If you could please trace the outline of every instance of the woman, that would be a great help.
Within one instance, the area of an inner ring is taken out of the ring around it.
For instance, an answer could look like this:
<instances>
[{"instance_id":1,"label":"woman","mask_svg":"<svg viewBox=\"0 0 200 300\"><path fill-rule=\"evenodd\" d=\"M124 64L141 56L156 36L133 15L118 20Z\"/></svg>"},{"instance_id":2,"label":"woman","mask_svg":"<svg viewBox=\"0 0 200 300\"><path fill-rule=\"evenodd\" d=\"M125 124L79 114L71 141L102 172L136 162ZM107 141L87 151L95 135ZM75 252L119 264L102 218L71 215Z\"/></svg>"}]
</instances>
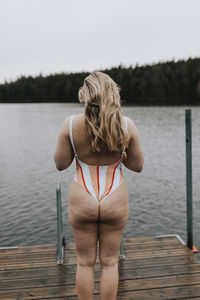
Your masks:
<instances>
[{"instance_id":1,"label":"woman","mask_svg":"<svg viewBox=\"0 0 200 300\"><path fill-rule=\"evenodd\" d=\"M64 170L70 166L75 156L76 162L76 172L75 177L70 187L68 210L69 218L75 242L77 253L76 285L78 296L80 300L88 300L93 299L94 289L94 266L96 261L97 243L99 240L99 259L101 267L100 288L100 300L109 300L116 299L118 287L118 255L122 234L127 221L129 212L128 197L128 190L122 174L122 163L129 169L136 172L141 172L144 160L140 140L137 129L134 123L131 119L123 117L120 102L119 88L115 82L106 74L101 72L94 72L84 79L84 84L79 91L79 101L85 104L85 113L68 117L63 124L59 136L54 158L55 163L58 170Z\"/></svg>"}]
</instances>

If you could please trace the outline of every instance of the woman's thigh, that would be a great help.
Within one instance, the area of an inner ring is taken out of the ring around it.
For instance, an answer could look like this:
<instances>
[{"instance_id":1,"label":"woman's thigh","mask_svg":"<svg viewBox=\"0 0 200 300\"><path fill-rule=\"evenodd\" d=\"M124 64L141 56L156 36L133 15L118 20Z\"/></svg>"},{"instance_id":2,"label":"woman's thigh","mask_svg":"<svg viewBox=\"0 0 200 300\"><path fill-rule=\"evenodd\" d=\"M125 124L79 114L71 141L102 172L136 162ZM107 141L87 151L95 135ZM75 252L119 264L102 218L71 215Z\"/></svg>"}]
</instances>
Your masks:
<instances>
[{"instance_id":1,"label":"woman's thigh","mask_svg":"<svg viewBox=\"0 0 200 300\"><path fill-rule=\"evenodd\" d=\"M75 182L73 181L70 187L68 208L68 212L69 220L72 230L77 251L78 259L79 264L92 265L96 262L96 253L98 237L98 227L99 207L94 198Z\"/></svg>"},{"instance_id":2,"label":"woman's thigh","mask_svg":"<svg viewBox=\"0 0 200 300\"><path fill-rule=\"evenodd\" d=\"M118 259L118 253L120 245L121 237L128 219L129 211L128 194L128 190L127 186L124 181L114 192L110 194L100 206L99 225L99 256L101 264L109 265L115 263Z\"/></svg>"}]
</instances>

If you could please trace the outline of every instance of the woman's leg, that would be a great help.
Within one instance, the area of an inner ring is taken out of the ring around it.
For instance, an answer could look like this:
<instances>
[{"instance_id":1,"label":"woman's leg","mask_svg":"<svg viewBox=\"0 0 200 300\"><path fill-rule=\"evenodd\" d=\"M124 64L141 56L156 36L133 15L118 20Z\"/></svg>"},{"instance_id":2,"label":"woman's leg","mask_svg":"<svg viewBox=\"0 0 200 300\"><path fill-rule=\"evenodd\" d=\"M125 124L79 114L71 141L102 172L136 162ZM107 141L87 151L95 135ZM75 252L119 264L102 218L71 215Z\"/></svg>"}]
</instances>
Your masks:
<instances>
[{"instance_id":1,"label":"woman's leg","mask_svg":"<svg viewBox=\"0 0 200 300\"><path fill-rule=\"evenodd\" d=\"M94 288L94 267L96 260L97 245L98 235L98 205L92 197L75 183L72 183L70 190L69 202L68 209L69 219L73 234L77 252L77 260L76 283L76 287L78 295L78 300L93 300Z\"/></svg>"},{"instance_id":2,"label":"woman's leg","mask_svg":"<svg viewBox=\"0 0 200 300\"><path fill-rule=\"evenodd\" d=\"M93 300L94 290L94 267L96 260L97 235L96 234L97 231L96 226L98 226L93 224L89 224L86 226L82 226L85 228L78 229L72 226L72 231L74 236L77 252L77 259L76 282L76 287L79 299L82 300ZM93 229L88 228L93 226Z\"/></svg>"},{"instance_id":3,"label":"woman's leg","mask_svg":"<svg viewBox=\"0 0 200 300\"><path fill-rule=\"evenodd\" d=\"M100 207L99 239L99 256L101 267L100 290L100 300L115 300L116 298L118 287L118 258L120 243L122 237L123 231L127 221L128 217L129 210L128 199L128 191L125 182L119 186L119 188L111 194L109 198L105 199L105 200Z\"/></svg>"}]
</instances>

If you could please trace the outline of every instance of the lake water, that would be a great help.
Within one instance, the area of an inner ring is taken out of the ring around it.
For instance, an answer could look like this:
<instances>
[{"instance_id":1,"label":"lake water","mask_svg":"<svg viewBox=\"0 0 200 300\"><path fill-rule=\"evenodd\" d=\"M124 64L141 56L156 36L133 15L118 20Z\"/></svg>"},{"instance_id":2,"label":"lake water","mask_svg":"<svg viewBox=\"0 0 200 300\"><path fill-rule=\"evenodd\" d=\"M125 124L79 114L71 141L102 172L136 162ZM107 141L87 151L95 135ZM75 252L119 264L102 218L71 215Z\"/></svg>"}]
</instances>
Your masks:
<instances>
[{"instance_id":1,"label":"lake water","mask_svg":"<svg viewBox=\"0 0 200 300\"><path fill-rule=\"evenodd\" d=\"M62 197L64 232L67 241L72 241L73 237L68 220L67 211L68 191L74 172L74 161L69 169L60 172L56 170L53 159L59 129L62 123L67 116L85 111L82 105L57 103L47 104L0 104L0 247L5 246L33 245L38 244L56 243L56 183L60 181L62 189ZM125 179L128 183L130 208L129 219L123 237L155 236L165 234L179 234L186 242L186 225L185 148L185 107L124 107L124 114L133 119L139 131L143 148L145 160L143 171L138 174L123 168ZM199 247L200 241L200 131L200 107L192 107L193 141L193 206L194 244Z\"/></svg>"}]
</instances>

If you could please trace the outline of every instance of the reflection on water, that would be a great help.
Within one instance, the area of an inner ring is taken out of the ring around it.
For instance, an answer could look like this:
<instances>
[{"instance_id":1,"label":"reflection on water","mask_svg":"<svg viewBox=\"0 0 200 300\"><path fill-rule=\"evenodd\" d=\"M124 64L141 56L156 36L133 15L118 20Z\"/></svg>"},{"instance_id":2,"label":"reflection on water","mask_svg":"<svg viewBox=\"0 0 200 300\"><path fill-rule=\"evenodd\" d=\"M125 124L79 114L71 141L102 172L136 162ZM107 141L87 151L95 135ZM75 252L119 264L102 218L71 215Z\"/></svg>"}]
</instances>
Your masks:
<instances>
[{"instance_id":1,"label":"reflection on water","mask_svg":"<svg viewBox=\"0 0 200 300\"><path fill-rule=\"evenodd\" d=\"M0 246L26 245L52 243L56 243L56 182L61 182L62 189L63 216L65 235L68 241L73 239L67 216L67 200L68 190L74 171L74 163L67 170L60 172L56 170L53 160L53 155L57 139L58 132L63 121L68 115L83 112L83 106L71 104L56 103L58 104L0 104L0 111L0 192ZM138 174L124 168L124 173L129 189L130 212L128 221L124 235L125 237L152 236L164 234L179 234L186 241L186 216L185 183L185 107L124 107L124 114L134 119L139 131L143 148L145 159L143 172ZM196 107L192 109L193 123L193 178L194 236L195 246L199 244L200 228L200 223L199 219L200 209L199 197L200 193L199 179L200 175L200 108Z\"/></svg>"}]
</instances>

